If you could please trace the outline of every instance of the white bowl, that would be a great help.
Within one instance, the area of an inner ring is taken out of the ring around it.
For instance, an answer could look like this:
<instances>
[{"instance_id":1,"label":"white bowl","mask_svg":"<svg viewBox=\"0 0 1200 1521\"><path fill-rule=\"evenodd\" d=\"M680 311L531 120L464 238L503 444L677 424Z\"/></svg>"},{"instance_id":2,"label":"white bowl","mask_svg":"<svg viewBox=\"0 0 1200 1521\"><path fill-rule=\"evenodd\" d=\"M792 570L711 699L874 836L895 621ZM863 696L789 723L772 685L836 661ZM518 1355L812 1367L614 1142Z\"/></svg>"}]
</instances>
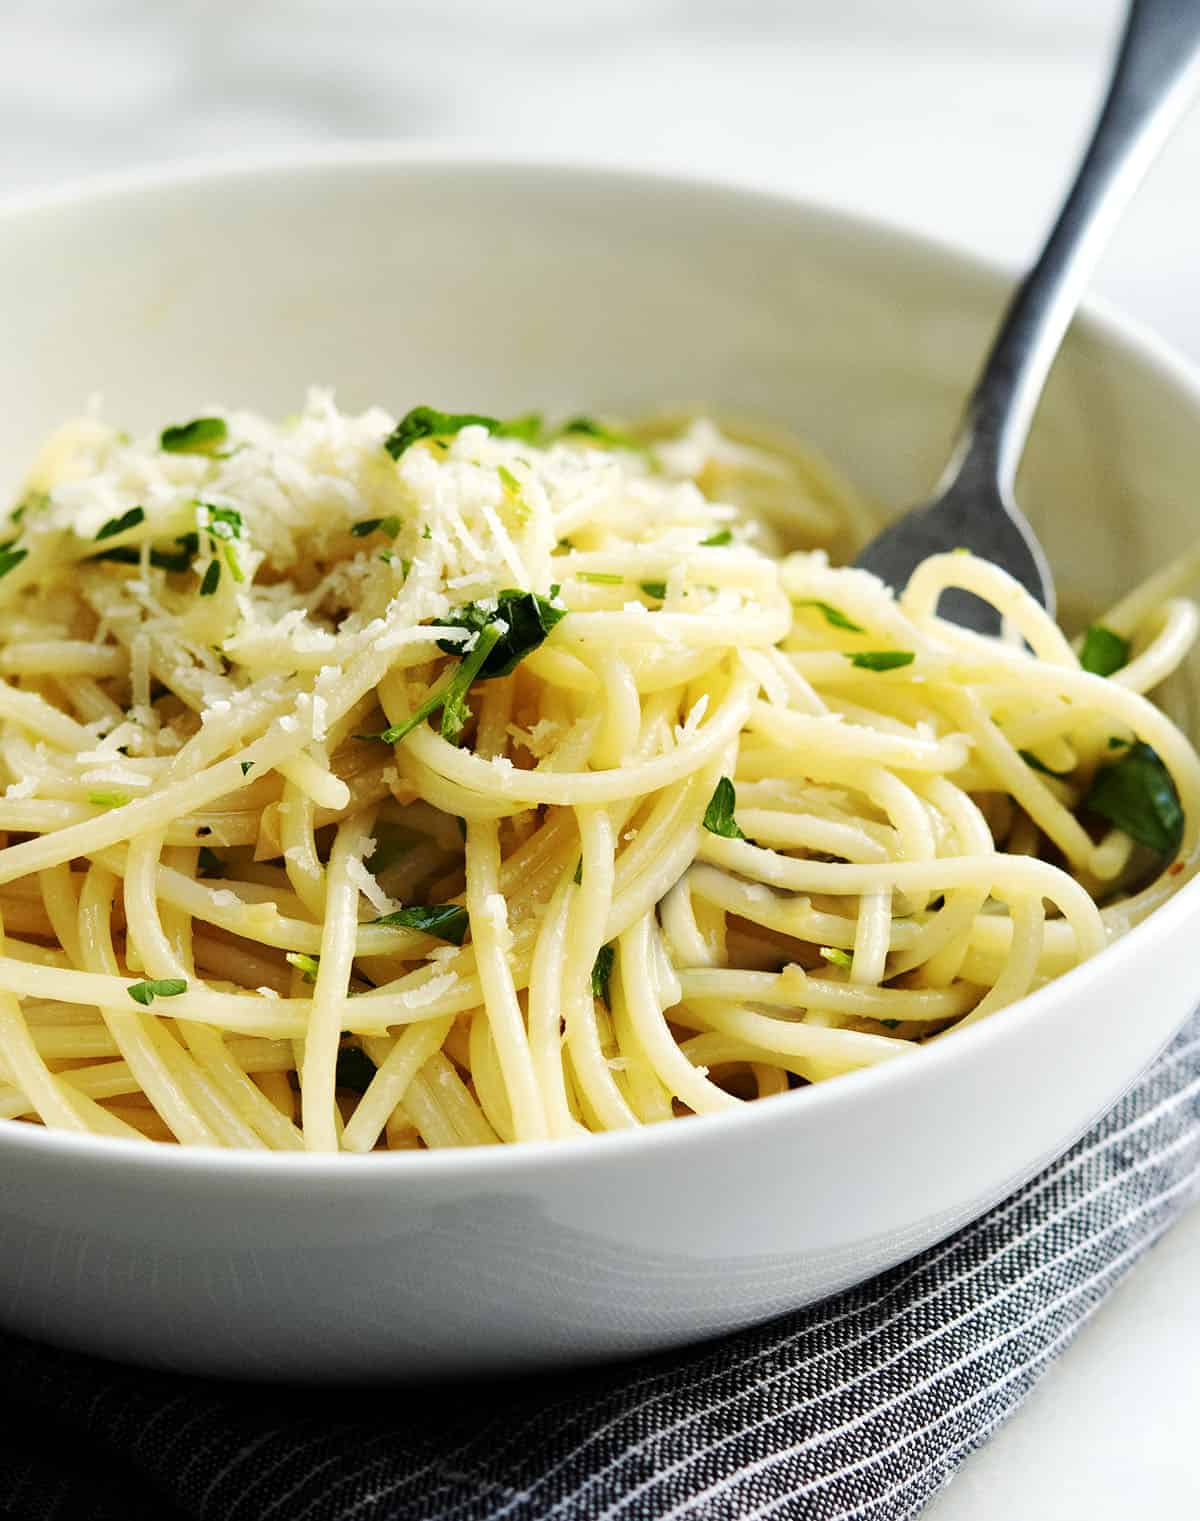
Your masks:
<instances>
[{"instance_id":1,"label":"white bowl","mask_svg":"<svg viewBox=\"0 0 1200 1521\"><path fill-rule=\"evenodd\" d=\"M442 1153L317 1157L154 1148L0 1124L0 1322L21 1333L148 1364L240 1376L365 1379L544 1366L641 1352L751 1323L854 1283L931 1244L977 1214L1071 1143L1153 1057L1200 997L1199 880L1100 957L988 1022L900 1061L719 1116L580 1141ZM767 194L637 174L389 151L127 179L12 203L0 212L5 367L0 417L4 485L14 484L40 436L99 389L112 419L144 428L221 403L290 413L310 380L335 385L343 405L428 403L502 413L534 407L626 411L689 399L796 427L885 503L906 504L929 486L1008 281L962 256L876 225ZM1200 389L1181 364L1127 324L1096 316L1078 326L1051 381L1020 489L1066 589L1098 604L1200 533Z\"/></svg>"}]
</instances>

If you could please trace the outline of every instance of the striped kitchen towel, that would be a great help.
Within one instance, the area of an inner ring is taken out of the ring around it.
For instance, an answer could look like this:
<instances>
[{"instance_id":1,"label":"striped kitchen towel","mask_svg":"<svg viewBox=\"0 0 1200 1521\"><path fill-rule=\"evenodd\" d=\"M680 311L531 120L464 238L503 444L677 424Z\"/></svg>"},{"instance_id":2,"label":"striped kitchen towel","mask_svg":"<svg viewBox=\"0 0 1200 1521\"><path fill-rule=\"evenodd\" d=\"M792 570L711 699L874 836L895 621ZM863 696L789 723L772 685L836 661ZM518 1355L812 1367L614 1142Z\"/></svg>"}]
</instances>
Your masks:
<instances>
[{"instance_id":1,"label":"striped kitchen towel","mask_svg":"<svg viewBox=\"0 0 1200 1521\"><path fill-rule=\"evenodd\" d=\"M18 1521L528 1521L630 1521L768 1517L784 1521L896 1521L916 1514L968 1453L1004 1420L1119 1279L1184 1210L1200 1179L1200 1020L1198 1015L1106 1118L1057 1163L1007 1201L941 1245L835 1299L717 1342L616 1367L513 1383L359 1393L232 1386L129 1369L0 1337L0 1515Z\"/></svg>"}]
</instances>

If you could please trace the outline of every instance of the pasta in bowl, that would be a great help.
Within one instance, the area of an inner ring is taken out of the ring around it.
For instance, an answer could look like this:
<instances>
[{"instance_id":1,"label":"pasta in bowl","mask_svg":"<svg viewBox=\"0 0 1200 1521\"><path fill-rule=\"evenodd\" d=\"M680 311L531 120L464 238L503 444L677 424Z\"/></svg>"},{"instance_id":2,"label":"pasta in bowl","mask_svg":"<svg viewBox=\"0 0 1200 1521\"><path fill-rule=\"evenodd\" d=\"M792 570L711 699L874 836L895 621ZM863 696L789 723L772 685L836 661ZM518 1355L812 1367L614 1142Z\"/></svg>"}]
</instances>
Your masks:
<instances>
[{"instance_id":1,"label":"pasta in bowl","mask_svg":"<svg viewBox=\"0 0 1200 1521\"><path fill-rule=\"evenodd\" d=\"M912 1054L984 1020L1096 953L1189 879L1200 826L1200 763L1188 739L1152 700L1195 639L1197 612L1181 595L1200 563L1184 555L1070 641L1012 579L966 553L927 560L897 598L869 575L835 565L867 531L871 514L826 464L786 437L690 417L629 424L439 412L345 414L317 390L287 423L216 411L135 441L90 418L53 436L14 510L0 559L0 831L0 1117L104 1135L234 1148L367 1152L552 1140L720 1112ZM936 616L948 586L982 595L1004 615L1005 637L984 639Z\"/></svg>"}]
</instances>

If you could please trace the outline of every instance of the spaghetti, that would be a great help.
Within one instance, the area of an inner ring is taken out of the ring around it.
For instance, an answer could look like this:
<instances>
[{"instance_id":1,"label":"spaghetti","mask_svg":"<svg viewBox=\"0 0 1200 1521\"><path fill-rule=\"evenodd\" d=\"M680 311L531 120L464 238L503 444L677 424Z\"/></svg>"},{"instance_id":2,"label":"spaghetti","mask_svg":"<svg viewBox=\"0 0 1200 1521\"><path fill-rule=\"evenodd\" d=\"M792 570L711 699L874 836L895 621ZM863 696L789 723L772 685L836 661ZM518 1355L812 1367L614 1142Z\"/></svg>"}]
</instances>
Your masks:
<instances>
[{"instance_id":1,"label":"spaghetti","mask_svg":"<svg viewBox=\"0 0 1200 1521\"><path fill-rule=\"evenodd\" d=\"M205 417L134 442L91 419L66 427L43 451L0 550L0 1119L187 1145L357 1152L556 1138L720 1111L901 1056L995 1013L1094 953L1173 892L1194 868L1200 824L1200 761L1180 730L1145 696L1178 669L1196 634L1197 610L1178 594L1198 566L1183 561L1122 602L1076 646L1003 571L962 553L927 560L897 599L867 573L833 567L870 528L851 489L791 441L692 419L659 420L623 433L582 417L561 426L432 412L346 416L316 391L300 416L278 427L248 413ZM936 617L946 587L981 595L1004 615L1006 636L986 639Z\"/></svg>"}]
</instances>

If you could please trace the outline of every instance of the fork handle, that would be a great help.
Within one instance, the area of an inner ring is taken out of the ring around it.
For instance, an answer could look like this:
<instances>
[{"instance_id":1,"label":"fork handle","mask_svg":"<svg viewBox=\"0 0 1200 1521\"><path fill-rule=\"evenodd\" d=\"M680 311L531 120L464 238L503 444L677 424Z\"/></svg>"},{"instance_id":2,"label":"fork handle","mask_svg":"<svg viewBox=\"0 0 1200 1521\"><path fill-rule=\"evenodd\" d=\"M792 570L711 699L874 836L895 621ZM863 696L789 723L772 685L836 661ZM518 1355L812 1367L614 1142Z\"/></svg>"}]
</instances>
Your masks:
<instances>
[{"instance_id":1,"label":"fork handle","mask_svg":"<svg viewBox=\"0 0 1200 1521\"><path fill-rule=\"evenodd\" d=\"M1072 188L1035 265L1014 294L966 408L944 487L964 475L998 485L1005 499L1011 501L1017 467L1048 372L1115 221L1187 105L1200 76L1200 0L1131 0L1109 87L1096 127Z\"/></svg>"}]
</instances>

